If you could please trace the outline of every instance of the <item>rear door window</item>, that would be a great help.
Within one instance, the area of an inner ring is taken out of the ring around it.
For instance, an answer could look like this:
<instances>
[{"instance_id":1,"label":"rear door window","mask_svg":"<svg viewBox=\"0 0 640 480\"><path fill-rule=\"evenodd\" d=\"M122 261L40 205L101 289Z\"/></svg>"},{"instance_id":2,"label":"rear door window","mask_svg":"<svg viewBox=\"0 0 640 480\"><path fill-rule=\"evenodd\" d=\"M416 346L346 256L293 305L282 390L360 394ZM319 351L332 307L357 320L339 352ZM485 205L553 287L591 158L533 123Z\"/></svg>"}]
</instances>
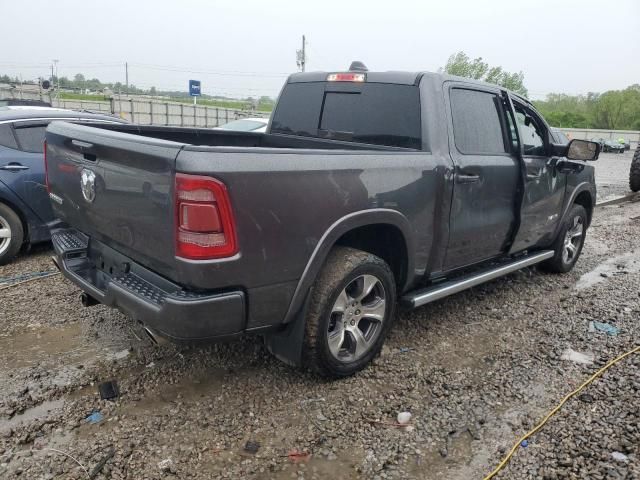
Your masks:
<instances>
[{"instance_id":1,"label":"rear door window","mask_svg":"<svg viewBox=\"0 0 640 480\"><path fill-rule=\"evenodd\" d=\"M500 112L500 98L495 93L467 89L453 88L450 95L455 145L462 154L503 154L507 152L507 147Z\"/></svg>"},{"instance_id":2,"label":"rear door window","mask_svg":"<svg viewBox=\"0 0 640 480\"><path fill-rule=\"evenodd\" d=\"M16 127L15 132L19 145L20 149L26 152L37 153L43 153L43 144L45 137L46 125L41 125L39 126Z\"/></svg>"},{"instance_id":3,"label":"rear door window","mask_svg":"<svg viewBox=\"0 0 640 480\"><path fill-rule=\"evenodd\" d=\"M0 145L13 149L18 149L17 144L10 124L0 124Z\"/></svg>"},{"instance_id":4,"label":"rear door window","mask_svg":"<svg viewBox=\"0 0 640 480\"><path fill-rule=\"evenodd\" d=\"M419 87L410 85L367 83L350 88L323 82L311 82L286 85L275 113L272 124L272 133L282 133L378 145L416 149L421 149L421 128Z\"/></svg>"}]
</instances>

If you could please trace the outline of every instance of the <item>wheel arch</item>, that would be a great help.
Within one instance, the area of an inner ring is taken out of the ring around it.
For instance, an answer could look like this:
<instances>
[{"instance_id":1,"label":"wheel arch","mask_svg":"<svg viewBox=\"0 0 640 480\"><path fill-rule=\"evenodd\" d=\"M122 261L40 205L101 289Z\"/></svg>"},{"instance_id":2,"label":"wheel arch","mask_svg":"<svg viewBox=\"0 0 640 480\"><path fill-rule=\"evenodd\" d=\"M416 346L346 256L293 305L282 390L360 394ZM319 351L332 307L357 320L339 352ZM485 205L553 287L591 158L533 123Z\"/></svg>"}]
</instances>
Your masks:
<instances>
[{"instance_id":1,"label":"wheel arch","mask_svg":"<svg viewBox=\"0 0 640 480\"><path fill-rule=\"evenodd\" d=\"M400 255L403 259L399 261L393 259L398 272L390 265L395 276L399 291L403 291L411 282L414 269L414 242L410 222L405 216L396 210L384 209L371 209L345 215L330 226L320 239L307 263L293 296L283 322L284 328L279 331L266 335L265 340L268 349L280 360L291 365L300 365L307 308L309 301L309 293L312 286L325 262L330 251L335 245L350 246L366 250L379 256L390 258L390 250L380 249L378 244L373 244L364 238L371 233L383 233L383 241L392 238L394 242L402 241L404 246Z\"/></svg>"},{"instance_id":2,"label":"wheel arch","mask_svg":"<svg viewBox=\"0 0 640 480\"><path fill-rule=\"evenodd\" d=\"M308 292L324 264L331 249L337 245L348 246L361 249L380 256L389 263L394 273L399 290L403 291L409 283L414 266L413 256L414 248L409 220L402 214L396 210L384 209L373 209L351 213L344 216L332 224L322 236L308 261L294 293L284 323L289 323L303 305ZM400 261L389 249L384 247L381 240L373 241L366 234L384 234L383 240L393 239L393 245L401 245Z\"/></svg>"},{"instance_id":3,"label":"wheel arch","mask_svg":"<svg viewBox=\"0 0 640 480\"><path fill-rule=\"evenodd\" d=\"M580 205L584 207L587 213L587 217L588 225L590 225L592 220L594 205L595 207L595 202L592 198L591 191L584 189L577 194L573 200L570 205L576 204Z\"/></svg>"}]
</instances>

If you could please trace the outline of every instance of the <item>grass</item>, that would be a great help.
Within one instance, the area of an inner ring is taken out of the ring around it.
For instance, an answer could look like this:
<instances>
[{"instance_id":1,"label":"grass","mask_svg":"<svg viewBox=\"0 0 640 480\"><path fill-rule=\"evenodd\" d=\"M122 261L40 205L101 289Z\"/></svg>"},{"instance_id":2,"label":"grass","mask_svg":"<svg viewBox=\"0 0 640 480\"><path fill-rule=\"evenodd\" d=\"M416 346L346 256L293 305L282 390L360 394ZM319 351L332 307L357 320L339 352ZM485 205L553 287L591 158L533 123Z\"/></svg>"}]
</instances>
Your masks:
<instances>
[{"instance_id":1,"label":"grass","mask_svg":"<svg viewBox=\"0 0 640 480\"><path fill-rule=\"evenodd\" d=\"M73 100L98 101L109 101L108 98L103 95L98 95L78 94L74 93L60 92L58 97L62 99Z\"/></svg>"},{"instance_id":2,"label":"grass","mask_svg":"<svg viewBox=\"0 0 640 480\"><path fill-rule=\"evenodd\" d=\"M248 107L248 103L243 101L224 100L199 98L197 104L201 106L205 106L234 109L244 109ZM109 98L102 95L78 94L74 93L60 92L60 98L68 100L101 101L109 102ZM193 99L185 97L173 97L169 99L169 101L189 104L193 104ZM271 104L259 104L257 108L258 111L267 112L271 112L273 107ZM161 103L164 100L158 99L157 101Z\"/></svg>"}]
</instances>

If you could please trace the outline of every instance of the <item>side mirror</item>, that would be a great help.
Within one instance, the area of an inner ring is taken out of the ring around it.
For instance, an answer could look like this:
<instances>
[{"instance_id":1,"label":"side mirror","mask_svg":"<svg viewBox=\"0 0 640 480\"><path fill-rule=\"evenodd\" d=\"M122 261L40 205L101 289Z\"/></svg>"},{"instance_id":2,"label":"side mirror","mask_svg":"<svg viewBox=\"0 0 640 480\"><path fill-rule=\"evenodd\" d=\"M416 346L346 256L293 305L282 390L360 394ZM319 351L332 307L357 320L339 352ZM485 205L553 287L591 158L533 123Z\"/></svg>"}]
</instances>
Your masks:
<instances>
[{"instance_id":1,"label":"side mirror","mask_svg":"<svg viewBox=\"0 0 640 480\"><path fill-rule=\"evenodd\" d=\"M597 160L600 152L600 145L596 142L586 141L588 140L572 139L567 146L566 155L567 159L572 160L592 161Z\"/></svg>"}]
</instances>

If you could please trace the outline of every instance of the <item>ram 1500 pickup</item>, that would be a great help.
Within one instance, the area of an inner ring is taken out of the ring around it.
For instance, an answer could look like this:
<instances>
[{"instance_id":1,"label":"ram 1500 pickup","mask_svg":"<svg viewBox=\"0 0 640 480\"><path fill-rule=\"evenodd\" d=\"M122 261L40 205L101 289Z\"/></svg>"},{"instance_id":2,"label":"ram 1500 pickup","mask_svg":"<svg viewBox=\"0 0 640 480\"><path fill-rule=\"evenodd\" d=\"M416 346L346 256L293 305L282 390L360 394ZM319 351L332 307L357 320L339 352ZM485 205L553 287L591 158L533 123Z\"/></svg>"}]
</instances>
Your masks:
<instances>
[{"instance_id":1,"label":"ram 1500 pickup","mask_svg":"<svg viewBox=\"0 0 640 480\"><path fill-rule=\"evenodd\" d=\"M567 272L579 258L596 199L593 168L586 162L598 158L599 145L578 139L564 145L528 100L497 86L434 73L370 72L357 65L349 71L293 74L287 79L265 133L134 125L86 125L59 121L48 126L46 153L48 188L58 222L51 226L56 263L66 277L83 289L83 303L112 305L143 324L151 336L178 341L215 340L252 332L262 334L269 349L280 359L334 377L347 376L363 368L380 350L394 319L397 303L413 308L536 263L551 272Z\"/></svg>"}]
</instances>

